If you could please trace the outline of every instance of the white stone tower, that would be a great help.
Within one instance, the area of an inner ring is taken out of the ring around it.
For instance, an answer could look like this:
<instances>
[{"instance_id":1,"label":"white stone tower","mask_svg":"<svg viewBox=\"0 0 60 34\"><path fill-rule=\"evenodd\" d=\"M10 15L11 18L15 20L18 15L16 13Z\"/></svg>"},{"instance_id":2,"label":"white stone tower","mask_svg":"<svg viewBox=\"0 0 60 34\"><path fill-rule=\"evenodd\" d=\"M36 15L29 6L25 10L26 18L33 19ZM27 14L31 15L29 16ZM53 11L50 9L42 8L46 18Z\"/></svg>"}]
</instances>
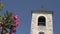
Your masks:
<instances>
[{"instance_id":1,"label":"white stone tower","mask_svg":"<svg viewBox=\"0 0 60 34\"><path fill-rule=\"evenodd\" d=\"M52 11L42 10L32 10L32 17L31 26L31 30L30 34L53 34L53 19L52 21L53 12Z\"/></svg>"}]
</instances>

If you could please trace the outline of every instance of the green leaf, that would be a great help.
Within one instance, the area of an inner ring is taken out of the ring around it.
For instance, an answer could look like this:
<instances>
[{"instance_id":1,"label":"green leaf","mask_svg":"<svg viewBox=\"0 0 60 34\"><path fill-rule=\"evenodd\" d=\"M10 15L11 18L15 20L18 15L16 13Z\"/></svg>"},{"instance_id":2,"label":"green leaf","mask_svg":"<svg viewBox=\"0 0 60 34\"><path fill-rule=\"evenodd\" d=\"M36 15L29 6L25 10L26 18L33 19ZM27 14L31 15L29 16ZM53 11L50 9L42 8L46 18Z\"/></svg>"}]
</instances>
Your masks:
<instances>
[{"instance_id":1,"label":"green leaf","mask_svg":"<svg viewBox=\"0 0 60 34\"><path fill-rule=\"evenodd\" d=\"M8 32L8 31L5 26L3 29L3 31Z\"/></svg>"}]
</instances>

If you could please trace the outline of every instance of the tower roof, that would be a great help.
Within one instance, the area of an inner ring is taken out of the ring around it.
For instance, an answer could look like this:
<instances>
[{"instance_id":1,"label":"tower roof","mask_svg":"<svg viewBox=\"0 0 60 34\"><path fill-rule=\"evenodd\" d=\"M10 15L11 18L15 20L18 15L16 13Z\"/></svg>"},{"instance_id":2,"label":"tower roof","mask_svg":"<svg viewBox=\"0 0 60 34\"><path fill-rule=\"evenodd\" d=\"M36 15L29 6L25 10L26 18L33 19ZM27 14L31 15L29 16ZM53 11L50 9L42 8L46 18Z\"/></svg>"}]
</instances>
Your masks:
<instances>
[{"instance_id":1,"label":"tower roof","mask_svg":"<svg viewBox=\"0 0 60 34\"><path fill-rule=\"evenodd\" d=\"M49 14L53 14L53 11L41 10L32 10L32 13L44 13Z\"/></svg>"}]
</instances>

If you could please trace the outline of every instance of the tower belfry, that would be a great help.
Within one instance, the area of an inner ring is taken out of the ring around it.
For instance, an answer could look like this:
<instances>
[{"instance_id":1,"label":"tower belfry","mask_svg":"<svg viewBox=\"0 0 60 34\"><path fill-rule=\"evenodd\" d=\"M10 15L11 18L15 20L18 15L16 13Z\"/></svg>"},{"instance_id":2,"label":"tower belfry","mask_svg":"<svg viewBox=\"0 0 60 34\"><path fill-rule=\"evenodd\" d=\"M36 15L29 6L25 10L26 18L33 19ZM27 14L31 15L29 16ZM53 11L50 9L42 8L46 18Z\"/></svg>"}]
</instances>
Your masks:
<instances>
[{"instance_id":1,"label":"tower belfry","mask_svg":"<svg viewBox=\"0 0 60 34\"><path fill-rule=\"evenodd\" d=\"M31 33L29 34L53 34L53 22L52 17L53 17L52 13L54 13L52 11L42 10L32 10L32 15L31 28Z\"/></svg>"}]
</instances>

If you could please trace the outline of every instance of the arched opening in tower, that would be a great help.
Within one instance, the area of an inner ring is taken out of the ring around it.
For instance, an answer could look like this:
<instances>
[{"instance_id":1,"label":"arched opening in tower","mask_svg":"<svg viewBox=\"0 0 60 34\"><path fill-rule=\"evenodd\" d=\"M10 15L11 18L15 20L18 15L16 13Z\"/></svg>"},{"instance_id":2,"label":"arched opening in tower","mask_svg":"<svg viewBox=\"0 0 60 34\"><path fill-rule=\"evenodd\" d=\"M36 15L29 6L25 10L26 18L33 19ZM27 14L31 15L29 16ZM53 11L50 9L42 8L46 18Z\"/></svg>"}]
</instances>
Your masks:
<instances>
[{"instance_id":1,"label":"arched opening in tower","mask_svg":"<svg viewBox=\"0 0 60 34\"><path fill-rule=\"evenodd\" d=\"M39 32L39 34L44 34L44 32Z\"/></svg>"},{"instance_id":2,"label":"arched opening in tower","mask_svg":"<svg viewBox=\"0 0 60 34\"><path fill-rule=\"evenodd\" d=\"M40 16L38 19L38 26L46 26L46 18L44 16Z\"/></svg>"}]
</instances>

